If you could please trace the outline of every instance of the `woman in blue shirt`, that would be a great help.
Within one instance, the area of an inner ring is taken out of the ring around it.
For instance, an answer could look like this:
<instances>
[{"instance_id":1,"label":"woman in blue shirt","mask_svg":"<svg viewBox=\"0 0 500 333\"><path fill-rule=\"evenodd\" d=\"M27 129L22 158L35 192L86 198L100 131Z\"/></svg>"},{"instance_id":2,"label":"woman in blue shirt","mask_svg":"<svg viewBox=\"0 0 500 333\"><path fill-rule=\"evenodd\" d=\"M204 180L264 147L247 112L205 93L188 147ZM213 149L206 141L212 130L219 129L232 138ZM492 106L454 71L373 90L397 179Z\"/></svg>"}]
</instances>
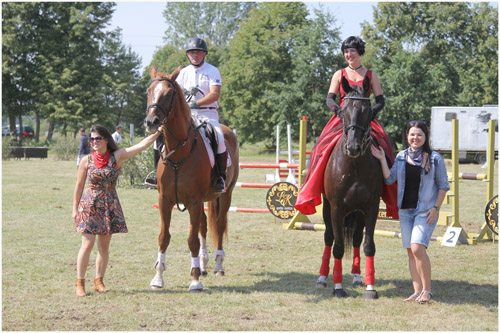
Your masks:
<instances>
[{"instance_id":1,"label":"woman in blue shirt","mask_svg":"<svg viewBox=\"0 0 500 333\"><path fill-rule=\"evenodd\" d=\"M429 143L429 131L424 121L410 121L406 132L409 148L398 153L391 169L388 168L384 151L372 145L372 154L380 161L386 184L391 184L397 181L398 186L398 204L403 246L408 252L410 273L413 281L414 293L404 301L415 300L420 303L426 303L432 299L431 286L431 263L426 251L431 237L437 222L440 207L449 188L446 166L442 157L439 153L431 150Z\"/></svg>"}]
</instances>

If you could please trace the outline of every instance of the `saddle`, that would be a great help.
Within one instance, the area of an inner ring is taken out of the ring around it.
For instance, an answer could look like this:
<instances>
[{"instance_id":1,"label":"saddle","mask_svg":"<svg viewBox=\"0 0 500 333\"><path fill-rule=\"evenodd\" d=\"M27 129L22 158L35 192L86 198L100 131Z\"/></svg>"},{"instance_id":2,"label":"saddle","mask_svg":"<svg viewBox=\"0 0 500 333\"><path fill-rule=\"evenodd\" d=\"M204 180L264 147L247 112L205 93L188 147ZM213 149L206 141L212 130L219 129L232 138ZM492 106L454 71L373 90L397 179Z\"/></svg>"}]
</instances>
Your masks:
<instances>
[{"instance_id":1,"label":"saddle","mask_svg":"<svg viewBox=\"0 0 500 333\"><path fill-rule=\"evenodd\" d=\"M218 137L215 129L213 125L209 123L205 120L200 117L192 115L192 120L194 125L199 131L203 139L210 157L212 155L210 158L213 167L213 154L217 151L218 143Z\"/></svg>"}]
</instances>

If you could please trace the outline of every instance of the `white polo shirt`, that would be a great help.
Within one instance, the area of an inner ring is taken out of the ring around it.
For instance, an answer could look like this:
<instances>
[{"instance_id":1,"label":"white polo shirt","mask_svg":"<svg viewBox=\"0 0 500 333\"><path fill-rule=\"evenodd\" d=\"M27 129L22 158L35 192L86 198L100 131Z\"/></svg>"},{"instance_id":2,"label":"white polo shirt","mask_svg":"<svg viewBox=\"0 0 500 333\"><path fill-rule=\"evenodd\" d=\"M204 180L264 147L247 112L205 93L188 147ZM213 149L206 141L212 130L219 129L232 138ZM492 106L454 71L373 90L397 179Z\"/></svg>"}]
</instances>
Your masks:
<instances>
[{"instance_id":1,"label":"white polo shirt","mask_svg":"<svg viewBox=\"0 0 500 333\"><path fill-rule=\"evenodd\" d=\"M216 67L210 64L205 61L203 65L199 67L196 67L191 64L181 69L181 70L176 80L179 85L184 89L189 91L192 87L196 87L204 93L202 94L198 91L194 97L197 101L210 93L210 86L216 85L221 86L222 84L220 72ZM218 102L214 102L208 105L204 105L203 107L212 107L216 109L218 108Z\"/></svg>"}]
</instances>

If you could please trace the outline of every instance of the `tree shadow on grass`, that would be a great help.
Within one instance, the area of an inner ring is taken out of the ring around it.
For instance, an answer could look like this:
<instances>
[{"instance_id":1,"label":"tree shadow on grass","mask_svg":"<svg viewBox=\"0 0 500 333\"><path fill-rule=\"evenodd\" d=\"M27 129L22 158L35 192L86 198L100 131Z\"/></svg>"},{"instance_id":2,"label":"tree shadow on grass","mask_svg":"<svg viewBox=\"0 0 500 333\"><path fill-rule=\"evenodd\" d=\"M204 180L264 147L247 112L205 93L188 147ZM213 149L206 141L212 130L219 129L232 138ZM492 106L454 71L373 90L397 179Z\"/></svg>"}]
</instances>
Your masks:
<instances>
[{"instance_id":1,"label":"tree shadow on grass","mask_svg":"<svg viewBox=\"0 0 500 333\"><path fill-rule=\"evenodd\" d=\"M310 302L319 302L333 297L333 283L329 276L327 288L316 288L315 285L318 275L293 272L287 273L262 273L254 274L254 276L262 277L262 280L252 285L238 286L218 286L210 287L202 292L206 293L231 292L246 294L257 292L286 293L307 295L311 296ZM498 285L490 284L476 284L463 281L445 280L432 280L433 300L437 302L449 304L465 304L478 305L486 307L498 307ZM414 291L410 279L376 279L375 289L377 289L380 298L403 299L409 296ZM352 278L350 274L343 275L344 284L344 288L350 298L362 298L366 287L352 287Z\"/></svg>"}]
</instances>

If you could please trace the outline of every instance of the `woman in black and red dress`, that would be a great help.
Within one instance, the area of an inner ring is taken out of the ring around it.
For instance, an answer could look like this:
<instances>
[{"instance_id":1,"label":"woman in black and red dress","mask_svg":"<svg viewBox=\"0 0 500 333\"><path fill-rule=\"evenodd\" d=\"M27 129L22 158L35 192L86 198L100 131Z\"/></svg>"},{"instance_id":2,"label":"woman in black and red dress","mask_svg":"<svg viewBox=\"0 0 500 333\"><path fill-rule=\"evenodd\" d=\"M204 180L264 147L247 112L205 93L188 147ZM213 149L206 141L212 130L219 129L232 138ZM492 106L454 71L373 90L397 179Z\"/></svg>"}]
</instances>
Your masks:
<instances>
[{"instance_id":1,"label":"woman in black and red dress","mask_svg":"<svg viewBox=\"0 0 500 333\"><path fill-rule=\"evenodd\" d=\"M342 76L346 78L351 86L362 84L365 77L370 78L370 86L369 95L373 94L375 98L375 104L372 108L373 114L373 119L371 123L371 131L374 144L384 147L389 164L392 165L394 158L389 139L380 124L374 117L383 108L385 101L379 78L376 73L362 66L361 57L365 51L365 44L360 37L351 36L342 43L341 49L348 66L335 72L332 78L326 101L327 106L334 111L334 114L323 130L312 152L308 173L304 183L300 190L296 201L295 208L305 215L315 214L317 205L321 204L321 198L324 188L324 171L330 155L337 142L343 136L343 127L341 119L335 112L340 109L343 105L345 95L341 83ZM382 197L386 205L387 215L398 219L397 198L397 187L383 184ZM333 243L333 235L325 231L325 247L322 267L319 274L326 280L329 268L328 264L331 254L331 247ZM359 248L354 248L354 257L359 256ZM334 101L339 96L339 105Z\"/></svg>"},{"instance_id":2,"label":"woman in black and red dress","mask_svg":"<svg viewBox=\"0 0 500 333\"><path fill-rule=\"evenodd\" d=\"M92 149L92 153L83 157L80 163L74 192L72 216L75 222L76 231L82 233L82 242L77 259L77 272L76 295L81 297L86 296L85 287L85 276L90 254L97 236L98 252L96 260L96 277L94 281L94 291L101 292L108 291L103 284L103 280L109 257L109 246L112 233L124 233L128 232L123 213L115 188L120 168L125 160L130 159L150 146L160 135L161 129L156 133L149 136L137 144L128 148L118 148L109 131L104 127L98 125L91 127L89 141ZM88 177L88 186L84 192L85 182Z\"/></svg>"}]
</instances>

